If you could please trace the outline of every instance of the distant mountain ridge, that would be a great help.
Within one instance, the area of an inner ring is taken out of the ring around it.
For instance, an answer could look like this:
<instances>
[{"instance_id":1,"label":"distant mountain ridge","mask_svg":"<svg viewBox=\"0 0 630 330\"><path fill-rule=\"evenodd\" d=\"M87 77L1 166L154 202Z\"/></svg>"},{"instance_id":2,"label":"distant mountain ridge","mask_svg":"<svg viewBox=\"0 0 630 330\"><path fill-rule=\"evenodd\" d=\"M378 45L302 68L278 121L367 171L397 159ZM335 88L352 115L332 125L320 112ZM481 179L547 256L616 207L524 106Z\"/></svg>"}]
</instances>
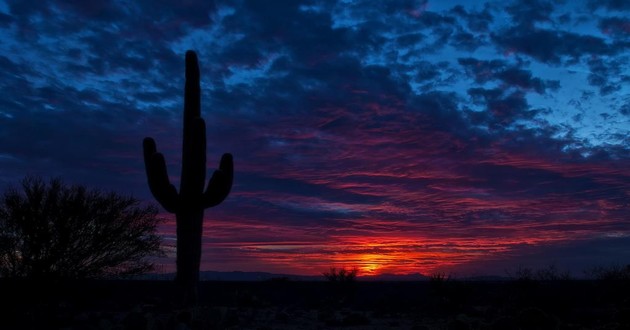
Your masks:
<instances>
[{"instance_id":1,"label":"distant mountain ridge","mask_svg":"<svg viewBox=\"0 0 630 330\"><path fill-rule=\"evenodd\" d=\"M306 275L280 274L264 272L253 272L233 271L229 272L213 271L200 271L200 281L262 281L279 280L302 281L326 281L324 275ZM367 275L357 277L357 281L426 281L431 278L419 273L414 274L403 274L405 275L391 274ZM172 280L176 277L174 273L167 273L163 274L147 274L136 277L137 279L146 280ZM470 280L487 280L491 277L481 277L479 278L470 278ZM492 276L492 280L498 280L500 279ZM460 280L466 280L465 277Z\"/></svg>"},{"instance_id":2,"label":"distant mountain ridge","mask_svg":"<svg viewBox=\"0 0 630 330\"><path fill-rule=\"evenodd\" d=\"M200 281L265 281L277 279L307 281L319 281L324 280L323 276L311 276L282 274L278 274L263 272L254 272L232 271L228 272L214 271L200 271ZM162 274L146 274L138 276L137 279L152 280L173 280L175 277L175 273L166 273Z\"/></svg>"},{"instance_id":3,"label":"distant mountain ridge","mask_svg":"<svg viewBox=\"0 0 630 330\"><path fill-rule=\"evenodd\" d=\"M264 272L253 272L233 271L229 272L213 271L200 271L200 281L271 281L276 280L280 281L284 280L295 281L326 281L324 275L305 275L279 274ZM428 281L431 277L418 273L413 274L406 274L402 275L396 274L386 274L357 276L357 280L362 282L387 281ZM142 280L173 280L175 277L175 273L166 273L162 274L146 274L135 277L135 279ZM509 279L501 276L473 276L469 277L454 278L455 280L468 281L503 281Z\"/></svg>"}]
</instances>

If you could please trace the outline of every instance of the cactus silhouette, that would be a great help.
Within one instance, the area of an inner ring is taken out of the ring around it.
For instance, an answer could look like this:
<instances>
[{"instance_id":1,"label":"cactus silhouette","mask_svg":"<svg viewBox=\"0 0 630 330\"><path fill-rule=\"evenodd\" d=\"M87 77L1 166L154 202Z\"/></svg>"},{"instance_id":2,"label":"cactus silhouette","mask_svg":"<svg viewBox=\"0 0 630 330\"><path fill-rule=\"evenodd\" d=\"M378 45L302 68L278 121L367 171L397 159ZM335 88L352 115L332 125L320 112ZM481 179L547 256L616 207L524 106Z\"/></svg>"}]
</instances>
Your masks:
<instances>
[{"instance_id":1,"label":"cactus silhouette","mask_svg":"<svg viewBox=\"0 0 630 330\"><path fill-rule=\"evenodd\" d=\"M150 190L157 201L168 211L176 215L177 250L176 254L177 274L175 280L179 285L185 304L196 303L201 253L201 240L204 209L220 204L229 194L233 179L233 164L232 155L227 153L222 156L219 167L213 174L204 190L206 175L206 132L205 123L200 114L200 76L196 52L188 50L186 54L185 90L184 107L182 161L179 193L169 179L164 156L157 151L155 141L150 137L146 137L143 142L145 168Z\"/></svg>"}]
</instances>

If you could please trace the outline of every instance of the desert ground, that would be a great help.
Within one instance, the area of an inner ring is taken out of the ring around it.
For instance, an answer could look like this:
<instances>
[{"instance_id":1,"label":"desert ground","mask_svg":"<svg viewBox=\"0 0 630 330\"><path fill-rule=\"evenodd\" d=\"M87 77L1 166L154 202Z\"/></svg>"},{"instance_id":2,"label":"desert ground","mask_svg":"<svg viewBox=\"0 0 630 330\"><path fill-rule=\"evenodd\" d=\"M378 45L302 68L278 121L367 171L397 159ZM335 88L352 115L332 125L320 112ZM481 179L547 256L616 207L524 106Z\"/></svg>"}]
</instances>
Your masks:
<instances>
[{"instance_id":1,"label":"desert ground","mask_svg":"<svg viewBox=\"0 0 630 330\"><path fill-rule=\"evenodd\" d=\"M200 284L198 306L190 308L179 308L173 302L175 285L168 281L139 281L103 280L63 282L53 281L0 280L2 299L0 329L248 329L261 330L284 329L516 329L630 329L630 283L623 281L500 281L494 282L445 280L413 282L365 282L343 283L292 281L285 279L251 282L207 281Z\"/></svg>"}]
</instances>

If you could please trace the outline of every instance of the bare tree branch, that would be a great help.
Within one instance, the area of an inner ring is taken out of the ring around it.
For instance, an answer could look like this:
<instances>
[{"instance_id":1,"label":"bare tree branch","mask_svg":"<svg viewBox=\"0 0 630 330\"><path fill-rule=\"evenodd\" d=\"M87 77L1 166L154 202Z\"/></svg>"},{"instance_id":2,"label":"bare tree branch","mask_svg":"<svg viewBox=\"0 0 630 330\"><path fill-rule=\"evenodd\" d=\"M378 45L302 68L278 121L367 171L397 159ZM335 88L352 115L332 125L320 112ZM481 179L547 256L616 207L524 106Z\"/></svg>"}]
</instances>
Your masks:
<instances>
[{"instance_id":1,"label":"bare tree branch","mask_svg":"<svg viewBox=\"0 0 630 330\"><path fill-rule=\"evenodd\" d=\"M36 177L27 177L22 182L22 190L10 189L0 197L0 276L22 276L38 278L44 277L65 278L85 278L139 274L152 269L153 265L148 258L152 256L163 255L160 245L161 241L156 231L159 220L156 206L141 206L139 201L134 198L73 185L65 185L60 179L52 179L47 183Z\"/></svg>"}]
</instances>

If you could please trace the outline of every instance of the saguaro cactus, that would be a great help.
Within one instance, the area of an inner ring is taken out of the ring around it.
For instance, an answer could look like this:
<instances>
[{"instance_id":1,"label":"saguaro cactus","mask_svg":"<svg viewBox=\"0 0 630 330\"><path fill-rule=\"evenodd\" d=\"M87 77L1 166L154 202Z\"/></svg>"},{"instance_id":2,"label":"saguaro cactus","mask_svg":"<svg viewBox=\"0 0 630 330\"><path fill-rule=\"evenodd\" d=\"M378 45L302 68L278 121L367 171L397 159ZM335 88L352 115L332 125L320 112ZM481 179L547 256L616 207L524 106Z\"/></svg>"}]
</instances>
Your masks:
<instances>
[{"instance_id":1,"label":"saguaro cactus","mask_svg":"<svg viewBox=\"0 0 630 330\"><path fill-rule=\"evenodd\" d=\"M169 179L164 156L157 151L155 141L149 137L143 140L144 160L149 187L156 200L162 205L164 209L176 215L177 248L176 257L177 272L176 281L183 292L183 298L186 303L196 302L201 253L201 241L204 210L219 204L226 198L230 191L233 179L233 164L232 155L227 153L222 156L219 167L213 174L204 190L206 175L206 133L205 123L200 114L200 77L197 57L194 51L186 51L186 62L182 159L181 176L179 194Z\"/></svg>"}]
</instances>

